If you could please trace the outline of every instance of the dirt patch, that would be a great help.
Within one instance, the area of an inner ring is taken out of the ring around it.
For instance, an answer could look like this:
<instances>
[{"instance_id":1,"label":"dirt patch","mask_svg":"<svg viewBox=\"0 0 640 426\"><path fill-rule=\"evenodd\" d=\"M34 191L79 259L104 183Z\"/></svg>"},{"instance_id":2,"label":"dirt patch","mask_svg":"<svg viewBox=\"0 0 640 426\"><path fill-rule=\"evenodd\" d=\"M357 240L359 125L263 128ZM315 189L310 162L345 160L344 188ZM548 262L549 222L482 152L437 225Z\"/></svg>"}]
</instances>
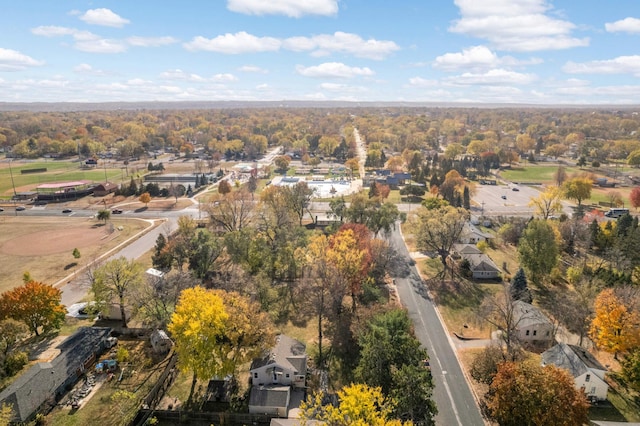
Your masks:
<instances>
[{"instance_id":1,"label":"dirt patch","mask_svg":"<svg viewBox=\"0 0 640 426\"><path fill-rule=\"evenodd\" d=\"M80 227L75 226L67 228L33 233L11 239L0 245L0 253L17 256L38 256L69 252L76 248L81 249L95 244L110 237L109 226L89 226L85 225ZM30 241L37 242L37 244L28 244L24 241Z\"/></svg>"}]
</instances>

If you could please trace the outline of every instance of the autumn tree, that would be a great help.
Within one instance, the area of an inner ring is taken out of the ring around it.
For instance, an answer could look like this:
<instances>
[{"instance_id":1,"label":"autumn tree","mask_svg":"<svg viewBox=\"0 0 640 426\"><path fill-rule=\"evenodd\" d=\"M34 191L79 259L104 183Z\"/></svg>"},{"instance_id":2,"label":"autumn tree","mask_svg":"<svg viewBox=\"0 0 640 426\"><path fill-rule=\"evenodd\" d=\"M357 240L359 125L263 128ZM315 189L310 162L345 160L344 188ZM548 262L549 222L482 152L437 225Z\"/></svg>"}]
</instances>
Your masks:
<instances>
[{"instance_id":1,"label":"autumn tree","mask_svg":"<svg viewBox=\"0 0 640 426\"><path fill-rule=\"evenodd\" d=\"M112 303L118 303L123 327L127 328L127 318L125 309L129 301L129 297L134 293L141 284L143 280L143 269L142 265L134 260L130 260L122 256L107 262L96 269L93 274L93 280L91 290L97 305L100 310L104 312L108 310Z\"/></svg>"},{"instance_id":2,"label":"autumn tree","mask_svg":"<svg viewBox=\"0 0 640 426\"><path fill-rule=\"evenodd\" d=\"M559 247L556 232L552 225L543 220L535 219L528 224L518 242L518 259L527 272L533 283L540 286L544 277L550 273L557 264L559 255Z\"/></svg>"},{"instance_id":3,"label":"autumn tree","mask_svg":"<svg viewBox=\"0 0 640 426\"><path fill-rule=\"evenodd\" d=\"M140 195L139 200L141 203L145 204L145 208L148 207L148 204L151 200L151 194L150 196L149 192L145 192Z\"/></svg>"},{"instance_id":4,"label":"autumn tree","mask_svg":"<svg viewBox=\"0 0 640 426\"><path fill-rule=\"evenodd\" d=\"M161 277L150 277L140 286L132 297L137 307L137 316L143 323L151 328L165 329L174 311L180 295L183 290L187 288L195 287L198 283L191 273L184 271L176 271L174 272L168 272Z\"/></svg>"},{"instance_id":5,"label":"autumn tree","mask_svg":"<svg viewBox=\"0 0 640 426\"><path fill-rule=\"evenodd\" d=\"M276 167L279 172L286 172L286 171L289 167L290 161L291 163L291 159L289 156L285 155L279 155L281 156L277 156L274 160L274 163Z\"/></svg>"},{"instance_id":6,"label":"autumn tree","mask_svg":"<svg viewBox=\"0 0 640 426\"><path fill-rule=\"evenodd\" d=\"M621 352L625 352L640 346L640 313L637 308L638 302L638 295L636 289L626 288L615 289L609 288L602 291L596 298L594 304L594 315L589 332L591 338L598 347L617 356Z\"/></svg>"},{"instance_id":7,"label":"autumn tree","mask_svg":"<svg viewBox=\"0 0 640 426\"><path fill-rule=\"evenodd\" d=\"M576 200L578 207L581 207L583 201L590 198L592 189L593 183L590 178L584 177L575 177L564 182L562 188L566 197L570 199Z\"/></svg>"},{"instance_id":8,"label":"autumn tree","mask_svg":"<svg viewBox=\"0 0 640 426\"><path fill-rule=\"evenodd\" d=\"M213 356L223 339L228 318L222 298L213 292L198 286L194 288L184 289L167 328L173 337L178 357L178 366L182 372L193 372L191 387L187 403L191 402L198 378L207 379L216 376L223 376L224 368L219 358Z\"/></svg>"},{"instance_id":9,"label":"autumn tree","mask_svg":"<svg viewBox=\"0 0 640 426\"><path fill-rule=\"evenodd\" d=\"M392 418L396 402L391 398L385 398L380 388L374 388L364 384L352 384L343 388L337 392L338 400L338 405L329 404L325 405L321 394L310 395L307 400L301 403L301 418L303 422L307 420L317 420L332 426L401 426L403 422Z\"/></svg>"},{"instance_id":10,"label":"autumn tree","mask_svg":"<svg viewBox=\"0 0 640 426\"><path fill-rule=\"evenodd\" d=\"M218 184L218 193L219 193L223 195L229 194L232 190L231 185L227 179L222 179Z\"/></svg>"},{"instance_id":11,"label":"autumn tree","mask_svg":"<svg viewBox=\"0 0 640 426\"><path fill-rule=\"evenodd\" d=\"M537 214L546 220L555 213L561 212L563 207L561 201L562 192L560 188L556 186L547 186L543 192L537 197L531 198L529 205L530 207L534 207Z\"/></svg>"},{"instance_id":12,"label":"autumn tree","mask_svg":"<svg viewBox=\"0 0 640 426\"><path fill-rule=\"evenodd\" d=\"M220 228L227 232L239 231L249 226L254 216L255 204L252 199L254 197L247 191L242 189L225 195L215 195L205 209L209 215L209 218L212 228Z\"/></svg>"},{"instance_id":13,"label":"autumn tree","mask_svg":"<svg viewBox=\"0 0 640 426\"><path fill-rule=\"evenodd\" d=\"M332 295L334 298L334 305L339 311L339 307L342 303L342 293L339 288L347 290L351 296L352 312L356 312L357 299L362 289L362 283L365 278L370 265L366 262L367 256L367 252L359 247L355 232L351 229L347 229L339 232L329 239L329 249L327 252L327 257L332 266L337 285Z\"/></svg>"},{"instance_id":14,"label":"autumn tree","mask_svg":"<svg viewBox=\"0 0 640 426\"><path fill-rule=\"evenodd\" d=\"M38 336L41 331L45 333L51 330L58 329L63 324L66 313L65 307L61 304L62 292L53 286L36 281L29 281L23 285L15 288L0 295L0 318L11 318L26 324L30 332Z\"/></svg>"},{"instance_id":15,"label":"autumn tree","mask_svg":"<svg viewBox=\"0 0 640 426\"><path fill-rule=\"evenodd\" d=\"M625 356L621 363L622 370L621 371L622 375L629 386L637 392L640 392L640 347L636 348Z\"/></svg>"},{"instance_id":16,"label":"autumn tree","mask_svg":"<svg viewBox=\"0 0 640 426\"><path fill-rule=\"evenodd\" d=\"M437 253L440 257L445 273L447 269L447 259L453 247L459 240L465 227L466 222L468 218L468 212L463 209L450 206L446 206L431 210L423 209L418 211L416 220L414 223L417 248L422 251Z\"/></svg>"},{"instance_id":17,"label":"autumn tree","mask_svg":"<svg viewBox=\"0 0 640 426\"><path fill-rule=\"evenodd\" d=\"M567 370L552 366L543 367L533 362L506 362L498 365L498 370L491 384L486 398L488 411L493 419L502 426L580 426L588 423L588 410L589 404L583 391L575 388L574 379Z\"/></svg>"},{"instance_id":18,"label":"autumn tree","mask_svg":"<svg viewBox=\"0 0 640 426\"><path fill-rule=\"evenodd\" d=\"M309 206L315 191L314 189L309 187L306 182L298 182L296 185L283 187L286 192L286 201L289 208L295 213L299 220L299 224L302 225L302 222L305 212L309 212Z\"/></svg>"},{"instance_id":19,"label":"autumn tree","mask_svg":"<svg viewBox=\"0 0 640 426\"><path fill-rule=\"evenodd\" d=\"M630 202L632 207L633 207L637 210L640 205L640 187L634 187L631 191L629 197Z\"/></svg>"},{"instance_id":20,"label":"autumn tree","mask_svg":"<svg viewBox=\"0 0 640 426\"><path fill-rule=\"evenodd\" d=\"M236 292L229 292L222 290L212 290L214 294L222 300L227 317L224 322L223 333L218 345L214 349L212 356L218 359L222 374L229 374L234 375L238 366L248 362L259 356L265 351L273 347L275 340L274 327L268 314L262 311L259 304Z\"/></svg>"},{"instance_id":21,"label":"autumn tree","mask_svg":"<svg viewBox=\"0 0 640 426\"><path fill-rule=\"evenodd\" d=\"M29 330L26 324L12 318L6 318L0 321L0 361L6 358L9 354L16 346L19 341L26 337Z\"/></svg>"}]
</instances>

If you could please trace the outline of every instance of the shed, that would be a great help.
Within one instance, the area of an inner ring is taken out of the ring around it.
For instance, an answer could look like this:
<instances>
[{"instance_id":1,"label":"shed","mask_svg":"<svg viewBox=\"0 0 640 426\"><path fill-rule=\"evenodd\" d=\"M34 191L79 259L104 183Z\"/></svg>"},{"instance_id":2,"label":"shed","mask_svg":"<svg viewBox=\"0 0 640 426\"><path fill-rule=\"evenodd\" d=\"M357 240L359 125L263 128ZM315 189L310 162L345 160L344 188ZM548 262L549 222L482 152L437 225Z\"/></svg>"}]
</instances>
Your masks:
<instances>
[{"instance_id":1,"label":"shed","mask_svg":"<svg viewBox=\"0 0 640 426\"><path fill-rule=\"evenodd\" d=\"M94 188L93 195L96 196L105 196L116 191L118 187L116 184L110 182L107 182L99 184Z\"/></svg>"}]
</instances>

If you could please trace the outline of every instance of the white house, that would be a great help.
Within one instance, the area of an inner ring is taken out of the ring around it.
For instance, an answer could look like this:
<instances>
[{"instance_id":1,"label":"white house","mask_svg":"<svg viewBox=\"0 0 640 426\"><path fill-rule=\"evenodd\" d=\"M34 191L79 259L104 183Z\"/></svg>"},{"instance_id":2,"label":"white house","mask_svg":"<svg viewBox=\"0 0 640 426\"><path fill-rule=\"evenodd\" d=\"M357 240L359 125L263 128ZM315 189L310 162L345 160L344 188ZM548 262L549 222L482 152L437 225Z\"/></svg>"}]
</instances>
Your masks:
<instances>
[{"instance_id":1,"label":"white house","mask_svg":"<svg viewBox=\"0 0 640 426\"><path fill-rule=\"evenodd\" d=\"M304 388L305 384L307 368L307 358L305 345L298 341L285 335L279 335L276 339L276 345L262 357L254 360L251 366L250 371L252 385L288 385L299 388Z\"/></svg>"},{"instance_id":2,"label":"white house","mask_svg":"<svg viewBox=\"0 0 640 426\"><path fill-rule=\"evenodd\" d=\"M250 370L251 383L252 385L249 403L249 412L257 414L270 414L283 417L287 417L288 408L294 394L306 386L307 358L305 345L298 341L285 335L279 335L276 339L276 345L261 357L253 361Z\"/></svg>"},{"instance_id":3,"label":"white house","mask_svg":"<svg viewBox=\"0 0 640 426\"><path fill-rule=\"evenodd\" d=\"M484 279L496 279L500 277L500 270L491 259L488 255L485 254L474 245L472 244L456 244L454 247L454 252L462 258L468 260L473 279L481 280Z\"/></svg>"},{"instance_id":4,"label":"white house","mask_svg":"<svg viewBox=\"0 0 640 426\"><path fill-rule=\"evenodd\" d=\"M485 233L480 230L471 222L467 222L461 234L460 238L460 242L464 244L476 244L482 241L486 242L493 237L489 234Z\"/></svg>"},{"instance_id":5,"label":"white house","mask_svg":"<svg viewBox=\"0 0 640 426\"><path fill-rule=\"evenodd\" d=\"M513 303L513 312L515 323L516 334L520 341L530 343L550 342L554 340L554 328L553 324L539 309L528 303L518 300Z\"/></svg>"},{"instance_id":6,"label":"white house","mask_svg":"<svg viewBox=\"0 0 640 426\"><path fill-rule=\"evenodd\" d=\"M560 343L542 353L542 365L553 365L568 370L575 380L575 387L584 391L589 399L602 401L607 399L608 385L604 379L606 368L601 365L589 352L578 346Z\"/></svg>"}]
</instances>

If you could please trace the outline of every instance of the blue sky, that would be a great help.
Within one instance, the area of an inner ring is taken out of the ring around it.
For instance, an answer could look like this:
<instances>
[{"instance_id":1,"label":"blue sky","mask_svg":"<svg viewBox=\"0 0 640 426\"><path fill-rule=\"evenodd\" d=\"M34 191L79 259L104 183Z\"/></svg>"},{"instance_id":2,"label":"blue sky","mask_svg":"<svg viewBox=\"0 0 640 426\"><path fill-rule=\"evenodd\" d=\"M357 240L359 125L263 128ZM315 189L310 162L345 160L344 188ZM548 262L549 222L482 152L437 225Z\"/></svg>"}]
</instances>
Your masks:
<instances>
[{"instance_id":1,"label":"blue sky","mask_svg":"<svg viewBox=\"0 0 640 426\"><path fill-rule=\"evenodd\" d=\"M640 4L635 0L430 0L239 0L129 1L23 0L6 3L0 16L0 102L63 102L233 100L259 101L312 100L505 103L560 104L640 104Z\"/></svg>"}]
</instances>

